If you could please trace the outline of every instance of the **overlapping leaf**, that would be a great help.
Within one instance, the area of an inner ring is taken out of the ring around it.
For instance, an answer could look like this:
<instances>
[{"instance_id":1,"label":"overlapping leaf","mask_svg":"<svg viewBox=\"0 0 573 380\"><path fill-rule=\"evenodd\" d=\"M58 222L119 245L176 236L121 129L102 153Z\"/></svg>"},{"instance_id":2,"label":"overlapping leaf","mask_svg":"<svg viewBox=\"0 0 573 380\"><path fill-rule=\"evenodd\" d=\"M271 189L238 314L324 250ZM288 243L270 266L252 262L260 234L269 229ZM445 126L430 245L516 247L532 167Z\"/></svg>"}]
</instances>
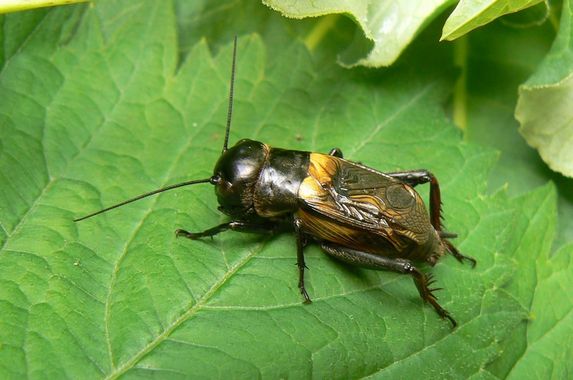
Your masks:
<instances>
[{"instance_id":1,"label":"overlapping leaf","mask_svg":"<svg viewBox=\"0 0 573 380\"><path fill-rule=\"evenodd\" d=\"M14 12L19 11L37 8L69 4L88 1L86 0L2 0L0 3L0 13Z\"/></svg>"},{"instance_id":2,"label":"overlapping leaf","mask_svg":"<svg viewBox=\"0 0 573 380\"><path fill-rule=\"evenodd\" d=\"M495 153L462 142L459 134L441 110L456 73L441 62L435 46L423 40L401 65L382 73L345 71L331 62L315 62L301 43L292 40L277 50L267 40L282 34L280 18L265 20L269 35L245 35L240 38L233 141L244 136L291 148L325 151L337 145L347 157L384 170L428 167L442 180L447 225L460 234L457 245L480 262L475 270L446 257L433 271L443 288L439 299L461 324L454 332L420 301L410 279L391 274L347 268L325 257L315 246L307 251L308 289L315 303L303 306L298 295L293 237L286 235L271 239L227 233L205 241L180 241L172 233L178 226L197 231L223 221L209 185L168 193L80 224L72 223L73 217L168 183L208 176L219 153L225 117L230 58L230 37L215 57L201 38L179 63L174 11L167 2L99 2L95 8L79 7L4 18L5 31L25 19L38 21L4 57L0 78L1 172L0 307L0 376L97 377L142 376L279 377L356 377L405 374L434 378L482 375L486 365L499 358L507 336L529 317L528 299L533 299L535 309L543 302L530 294L521 294L533 281L521 287L523 270L529 278L538 257L544 260L548 247L535 245L539 230L552 228L556 211L551 207L530 207L541 199L550 206L556 201L551 186L512 202L502 193L485 196L488 173L495 159ZM553 285L549 274L541 280L540 298ZM229 17L224 7L204 14L225 19ZM548 319L541 307L535 316L546 329ZM530 341L540 346L548 343L533 336ZM559 277L567 285L567 271Z\"/></svg>"},{"instance_id":3,"label":"overlapping leaf","mask_svg":"<svg viewBox=\"0 0 573 380\"><path fill-rule=\"evenodd\" d=\"M402 2L389 0L383 1L364 1L360 2L346 1L340 1L296 2L280 0L263 0L264 3L286 16L295 18L314 17L329 14L347 14L357 22L361 29L357 34L355 40L339 58L341 63L346 66L353 66L360 65L370 67L388 66L393 63L413 39L417 33L445 8L455 2L451 0L427 0Z\"/></svg>"},{"instance_id":4,"label":"overlapping leaf","mask_svg":"<svg viewBox=\"0 0 573 380\"><path fill-rule=\"evenodd\" d=\"M542 0L461 0L446 22L443 29L442 39L452 40L457 38L506 14L513 13L540 3Z\"/></svg>"},{"instance_id":5,"label":"overlapping leaf","mask_svg":"<svg viewBox=\"0 0 573 380\"><path fill-rule=\"evenodd\" d=\"M569 177L573 177L573 37L572 19L573 15L573 4L569 1L564 1L559 33L551 51L536 73L524 84L520 88L520 95L515 114L521 125L520 131L529 144L538 150L544 161L554 170L560 172Z\"/></svg>"},{"instance_id":6,"label":"overlapping leaf","mask_svg":"<svg viewBox=\"0 0 573 380\"><path fill-rule=\"evenodd\" d=\"M262 0L265 4L287 17L302 18L336 14L346 14L356 22L360 28L351 44L339 57L339 61L342 65L351 67L358 65L373 67L388 66L393 63L412 41L417 34L445 9L457 2L453 0L433 0L400 2L391 0L381 1L335 1L327 0L307 2L296 2L285 0ZM441 39L453 40L504 15L528 8L543 0L461 0L445 23ZM310 46L314 45L316 36L325 34L325 30L334 26L334 19L325 19L323 23L318 25L307 41Z\"/></svg>"}]
</instances>

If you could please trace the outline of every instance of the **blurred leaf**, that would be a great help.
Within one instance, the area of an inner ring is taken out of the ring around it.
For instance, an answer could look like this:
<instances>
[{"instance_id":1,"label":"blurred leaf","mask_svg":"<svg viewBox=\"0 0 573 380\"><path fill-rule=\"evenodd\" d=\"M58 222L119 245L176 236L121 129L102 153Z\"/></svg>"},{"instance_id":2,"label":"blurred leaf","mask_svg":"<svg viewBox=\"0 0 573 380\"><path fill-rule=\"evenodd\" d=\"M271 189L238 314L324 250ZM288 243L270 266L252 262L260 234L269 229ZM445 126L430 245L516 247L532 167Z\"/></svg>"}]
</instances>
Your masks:
<instances>
[{"instance_id":1,"label":"blurred leaf","mask_svg":"<svg viewBox=\"0 0 573 380\"><path fill-rule=\"evenodd\" d=\"M472 30L489 23L494 20L504 15L525 9L544 1L542 0L461 0L445 23L441 39L449 40L453 40L468 33Z\"/></svg>"},{"instance_id":2,"label":"blurred leaf","mask_svg":"<svg viewBox=\"0 0 573 380\"><path fill-rule=\"evenodd\" d=\"M569 177L573 177L573 32L572 24L573 7L571 1L564 1L559 33L549 53L534 75L519 88L519 99L515 114L521 125L520 132L530 145L538 150L544 161L553 169Z\"/></svg>"},{"instance_id":3,"label":"blurred leaf","mask_svg":"<svg viewBox=\"0 0 573 380\"><path fill-rule=\"evenodd\" d=\"M87 0L0 0L0 13L6 13L11 12L22 11L36 8L47 7L77 3L89 1Z\"/></svg>"},{"instance_id":4,"label":"blurred leaf","mask_svg":"<svg viewBox=\"0 0 573 380\"><path fill-rule=\"evenodd\" d=\"M388 66L393 63L419 32L424 27L447 7L453 4L456 0L424 0L400 2L391 0L377 1L363 1L357 2L342 0L333 1L327 0L308 2L295 2L287 0L262 0L265 4L287 17L297 18L314 17L332 14L346 14L354 20L361 28L351 45L339 56L339 60L342 65L349 67L360 65L370 67ZM315 35L311 35L307 40L307 45L314 46L316 38L325 32L324 29L331 27L332 23L327 20L324 24L319 24Z\"/></svg>"}]
</instances>

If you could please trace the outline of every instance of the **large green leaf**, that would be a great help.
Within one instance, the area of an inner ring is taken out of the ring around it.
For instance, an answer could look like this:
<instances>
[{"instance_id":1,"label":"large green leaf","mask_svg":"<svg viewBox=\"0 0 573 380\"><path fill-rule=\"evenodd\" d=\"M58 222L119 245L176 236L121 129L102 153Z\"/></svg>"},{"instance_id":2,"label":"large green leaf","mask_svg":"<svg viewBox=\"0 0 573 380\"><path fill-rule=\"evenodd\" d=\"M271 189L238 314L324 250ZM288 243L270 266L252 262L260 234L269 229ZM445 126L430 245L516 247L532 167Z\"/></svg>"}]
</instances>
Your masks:
<instances>
[{"instance_id":1,"label":"large green leaf","mask_svg":"<svg viewBox=\"0 0 573 380\"><path fill-rule=\"evenodd\" d=\"M537 149L545 162L553 169L569 177L573 177L573 29L572 25L573 13L573 2L564 0L559 33L551 50L542 64L536 72L519 90L520 95L515 114L521 125L520 132L531 146Z\"/></svg>"},{"instance_id":2,"label":"large green leaf","mask_svg":"<svg viewBox=\"0 0 573 380\"><path fill-rule=\"evenodd\" d=\"M455 78L448 47L435 47L436 31L416 42L396 67L383 72L345 71L321 54L310 54L300 41L308 30L292 28L286 20L267 14L247 21L266 33L244 34L239 39L238 75L232 141L246 136L289 148L325 151L338 145L347 157L384 170L429 167L442 181L446 224L461 235L455 244L479 261L475 270L446 257L432 270L443 289L439 299L461 325L454 331L420 300L410 279L395 274L347 268L324 256L315 245L307 249L308 289L315 303L303 306L298 291L293 238L287 234L271 239L228 233L203 241L176 240L172 231L179 227L197 231L226 220L216 211L216 200L208 184L171 192L77 224L72 218L164 184L208 176L220 150L224 126L231 50L229 31L193 29L206 18L227 30L232 7L196 1L187 42L179 40L172 3L147 1L99 2L93 8L82 6L4 17L4 31L13 31L20 22L31 26L20 32L19 44L3 43L0 79L0 224L0 377L105 377L130 376L191 377L305 377L423 376L433 378L483 376L486 365L499 358L510 333L523 326L533 307L532 336L519 336L526 355L535 355L543 345L559 341L559 335L545 341L539 334L558 319L567 327L568 303L553 315L544 313L544 295L552 290L554 271L563 284L570 284L570 273L563 264L566 250L550 261L547 256L555 223L555 193L551 185L512 201L502 192L486 195L488 173L497 158L495 152L466 143L441 111ZM178 44L190 49L179 62ZM537 294L536 272L543 273Z\"/></svg>"}]
</instances>

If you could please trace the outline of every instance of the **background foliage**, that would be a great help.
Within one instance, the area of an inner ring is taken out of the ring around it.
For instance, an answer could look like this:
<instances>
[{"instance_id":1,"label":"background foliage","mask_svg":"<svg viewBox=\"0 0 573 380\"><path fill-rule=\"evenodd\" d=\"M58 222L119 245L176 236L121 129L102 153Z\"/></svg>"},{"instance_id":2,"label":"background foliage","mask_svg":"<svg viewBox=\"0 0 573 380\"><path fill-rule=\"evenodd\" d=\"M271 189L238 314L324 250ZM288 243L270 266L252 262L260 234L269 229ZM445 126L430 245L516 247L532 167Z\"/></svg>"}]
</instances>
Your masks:
<instances>
[{"instance_id":1,"label":"background foliage","mask_svg":"<svg viewBox=\"0 0 573 380\"><path fill-rule=\"evenodd\" d=\"M264 5L244 1L110 1L12 14L1 17L0 96L0 377L224 377L231 373L237 377L458 377L563 378L571 372L572 302L571 181L549 171L531 148L521 140L513 114L518 99L517 87L540 68L522 91L529 91L551 67L567 68L554 52L567 51L559 41L541 64L558 32L560 41L572 12L565 1L561 20L542 3L517 15L503 18L452 43L437 40L483 24L477 14L445 34L446 2L425 16L388 69L344 69L335 62L362 32L350 18L334 15L315 19L289 20ZM209 185L177 190L78 224L72 218L168 183L209 176L219 153L225 119L232 35L239 34L238 74L232 142L246 136L288 148L324 151L338 145L349 158L386 171L427 167L442 180L446 226L460 234L455 244L479 261L475 270L446 257L432 270L442 288L439 299L461 324L455 331L419 300L411 280L394 274L349 268L330 259L313 246L307 250L308 288L314 304L303 305L298 293L293 236L283 235L271 239L228 233L206 241L184 241L173 237L176 227L197 231L224 221ZM547 104L533 104L523 108L530 113ZM495 18L486 6L488 21Z\"/></svg>"}]
</instances>

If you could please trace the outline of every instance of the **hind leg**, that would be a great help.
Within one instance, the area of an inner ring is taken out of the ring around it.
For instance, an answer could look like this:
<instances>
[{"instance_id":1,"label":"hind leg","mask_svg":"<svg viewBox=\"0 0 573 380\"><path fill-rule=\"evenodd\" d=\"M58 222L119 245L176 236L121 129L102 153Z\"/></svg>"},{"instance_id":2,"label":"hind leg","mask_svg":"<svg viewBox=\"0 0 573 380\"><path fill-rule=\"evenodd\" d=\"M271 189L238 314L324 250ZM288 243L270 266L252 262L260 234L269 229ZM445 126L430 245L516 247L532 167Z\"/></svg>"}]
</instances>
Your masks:
<instances>
[{"instance_id":1,"label":"hind leg","mask_svg":"<svg viewBox=\"0 0 573 380\"><path fill-rule=\"evenodd\" d=\"M437 297L432 293L439 288L430 288L434 281L431 275L426 275L414 266L411 261L400 258L392 258L380 256L365 252L356 250L330 243L325 242L321 244L324 251L337 259L353 265L379 270L388 270L412 276L414 282L422 299L433 306L438 315L443 319L448 319L454 327L458 324L448 312L437 303Z\"/></svg>"},{"instance_id":2,"label":"hind leg","mask_svg":"<svg viewBox=\"0 0 573 380\"><path fill-rule=\"evenodd\" d=\"M473 269L476 266L477 262L473 257L468 256L464 255L449 241L445 239L442 239L442 241L446 247L449 253L453 255L455 259L462 263L466 260L469 261Z\"/></svg>"},{"instance_id":3,"label":"hind leg","mask_svg":"<svg viewBox=\"0 0 573 380\"><path fill-rule=\"evenodd\" d=\"M388 173L386 174L401 181L413 187L420 184L430 183L430 220L432 225L437 232L447 249L449 253L453 255L458 261L462 262L465 260L469 261L474 268L477 262L474 258L461 254L457 248L450 242L446 239L455 237L458 235L443 231L442 220L443 219L441 205L441 195L439 183L437 179L432 173L427 170L422 169L420 170L407 171L401 172Z\"/></svg>"},{"instance_id":4,"label":"hind leg","mask_svg":"<svg viewBox=\"0 0 573 380\"><path fill-rule=\"evenodd\" d=\"M441 199L441 195L439 183L436 177L430 172L427 170L421 169L419 170L406 171L400 172L386 173L386 174L403 182L413 187L420 184L430 183L430 217L431 223L436 230L441 232L442 228L441 219L442 221Z\"/></svg>"}]
</instances>

